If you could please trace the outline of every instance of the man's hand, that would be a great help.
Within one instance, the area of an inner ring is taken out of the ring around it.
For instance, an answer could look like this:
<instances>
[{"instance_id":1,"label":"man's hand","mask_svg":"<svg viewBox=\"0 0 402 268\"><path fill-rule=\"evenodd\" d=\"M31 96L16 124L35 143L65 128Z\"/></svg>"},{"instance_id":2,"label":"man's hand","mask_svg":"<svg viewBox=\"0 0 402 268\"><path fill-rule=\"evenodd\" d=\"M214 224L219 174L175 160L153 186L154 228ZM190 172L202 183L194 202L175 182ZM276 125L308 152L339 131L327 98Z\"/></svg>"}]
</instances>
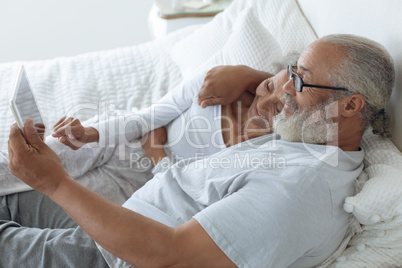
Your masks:
<instances>
[{"instance_id":1,"label":"man's hand","mask_svg":"<svg viewBox=\"0 0 402 268\"><path fill-rule=\"evenodd\" d=\"M45 125L42 123L37 123L35 124L34 125L34 126L39 135L42 140L44 140L45 131L46 129L45 130Z\"/></svg>"},{"instance_id":2,"label":"man's hand","mask_svg":"<svg viewBox=\"0 0 402 268\"><path fill-rule=\"evenodd\" d=\"M142 138L141 143L143 144L144 152L145 150L145 155L150 159L154 166L156 166L159 161L163 158L167 156L162 145L166 143L167 139L167 132L165 127L161 127L150 132L145 136Z\"/></svg>"},{"instance_id":3,"label":"man's hand","mask_svg":"<svg viewBox=\"0 0 402 268\"><path fill-rule=\"evenodd\" d=\"M65 116L59 120L54 126L54 133L52 133L52 136L58 138L59 141L65 145L70 147L71 149L76 150L80 148L87 143L94 142L99 142L99 134L97 130L91 127L84 127L78 119L70 117Z\"/></svg>"},{"instance_id":4,"label":"man's hand","mask_svg":"<svg viewBox=\"0 0 402 268\"><path fill-rule=\"evenodd\" d=\"M28 119L24 126L25 139L20 130L15 123L12 125L10 131L8 146L10 161L9 167L10 172L30 186L46 195L50 195L56 190L59 183L64 179L69 177L56 153L43 142L33 124L32 119Z\"/></svg>"},{"instance_id":5,"label":"man's hand","mask_svg":"<svg viewBox=\"0 0 402 268\"><path fill-rule=\"evenodd\" d=\"M268 73L256 70L244 65L228 66L217 66L208 71L198 96L198 104L203 108L215 105L227 105L232 103L238 99L243 92L247 90L253 94L255 94L255 90L261 82L272 75Z\"/></svg>"}]
</instances>

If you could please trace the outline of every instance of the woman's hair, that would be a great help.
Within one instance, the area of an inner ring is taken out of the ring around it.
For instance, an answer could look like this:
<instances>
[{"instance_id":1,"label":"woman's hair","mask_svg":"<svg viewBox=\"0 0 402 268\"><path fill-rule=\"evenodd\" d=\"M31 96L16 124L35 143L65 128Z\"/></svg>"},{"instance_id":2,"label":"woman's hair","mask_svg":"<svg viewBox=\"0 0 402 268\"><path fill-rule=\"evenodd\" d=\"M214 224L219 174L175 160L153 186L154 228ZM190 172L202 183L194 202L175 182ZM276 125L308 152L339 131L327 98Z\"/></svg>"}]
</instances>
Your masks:
<instances>
[{"instance_id":1,"label":"woman's hair","mask_svg":"<svg viewBox=\"0 0 402 268\"><path fill-rule=\"evenodd\" d=\"M287 68L289 64L293 66L297 65L297 62L300 56L300 52L295 51L291 51L284 55L281 61L272 62L275 69L276 73L280 72L282 70L287 69Z\"/></svg>"},{"instance_id":2,"label":"woman's hair","mask_svg":"<svg viewBox=\"0 0 402 268\"><path fill-rule=\"evenodd\" d=\"M364 96L366 104L360 113L363 120L364 130L371 124L374 133L379 134L384 137L390 137L389 122L389 118L385 111L385 107L391 94L395 78L395 73L393 61L391 57L384 47L376 42L363 37L345 34L338 34L334 35L329 35L321 38L320 41L334 45L342 49L345 53L345 57L340 60L339 65L334 68L328 76L334 87L343 87L360 94Z\"/></svg>"}]
</instances>

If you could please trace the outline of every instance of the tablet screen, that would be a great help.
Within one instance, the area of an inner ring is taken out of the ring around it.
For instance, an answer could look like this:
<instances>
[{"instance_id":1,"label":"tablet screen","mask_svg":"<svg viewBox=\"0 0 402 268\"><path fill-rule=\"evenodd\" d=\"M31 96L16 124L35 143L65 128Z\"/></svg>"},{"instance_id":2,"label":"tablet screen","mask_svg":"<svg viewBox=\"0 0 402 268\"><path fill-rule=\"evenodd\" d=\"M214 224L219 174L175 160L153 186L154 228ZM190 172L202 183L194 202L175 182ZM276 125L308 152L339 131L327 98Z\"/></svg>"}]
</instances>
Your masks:
<instances>
[{"instance_id":1,"label":"tablet screen","mask_svg":"<svg viewBox=\"0 0 402 268\"><path fill-rule=\"evenodd\" d=\"M15 104L18 111L21 117L23 125L27 119L32 118L34 123L35 124L39 123L43 123L42 119L31 90L29 84L26 74L25 70L23 70L21 76L16 97L15 98Z\"/></svg>"}]
</instances>

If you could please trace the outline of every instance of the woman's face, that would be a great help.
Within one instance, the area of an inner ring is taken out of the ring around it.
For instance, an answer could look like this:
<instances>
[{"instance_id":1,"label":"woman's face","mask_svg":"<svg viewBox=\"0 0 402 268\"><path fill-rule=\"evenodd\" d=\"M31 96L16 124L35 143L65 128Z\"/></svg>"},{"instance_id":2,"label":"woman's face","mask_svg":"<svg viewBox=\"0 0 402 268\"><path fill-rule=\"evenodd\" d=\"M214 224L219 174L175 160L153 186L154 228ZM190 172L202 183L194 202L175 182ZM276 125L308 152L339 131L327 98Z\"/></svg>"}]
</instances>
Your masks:
<instances>
[{"instance_id":1,"label":"woman's face","mask_svg":"<svg viewBox=\"0 0 402 268\"><path fill-rule=\"evenodd\" d=\"M287 74L286 70L283 70L274 76L265 80L258 86L256 91L256 95L252 104L249 108L248 113L249 126L248 129L252 129L253 127L257 129L269 129L271 133L273 130L272 126L273 126L274 117L282 111L283 105L281 99L284 93L283 89L283 85L287 82Z\"/></svg>"}]
</instances>

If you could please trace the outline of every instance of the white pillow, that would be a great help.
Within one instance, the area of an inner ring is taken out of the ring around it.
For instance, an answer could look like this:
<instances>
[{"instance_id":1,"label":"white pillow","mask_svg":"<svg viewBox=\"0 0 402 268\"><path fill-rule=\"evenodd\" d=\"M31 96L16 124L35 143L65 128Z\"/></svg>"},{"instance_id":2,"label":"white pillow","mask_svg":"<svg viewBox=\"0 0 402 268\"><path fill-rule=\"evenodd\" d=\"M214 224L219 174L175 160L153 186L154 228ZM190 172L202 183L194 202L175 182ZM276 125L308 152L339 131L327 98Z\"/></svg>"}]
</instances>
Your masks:
<instances>
[{"instance_id":1,"label":"white pillow","mask_svg":"<svg viewBox=\"0 0 402 268\"><path fill-rule=\"evenodd\" d=\"M282 51L279 45L269 32L264 27L257 18L257 17L252 8L249 8L240 13L238 22L233 26L233 32L220 52L219 52L200 67L198 71L207 70L218 65L246 65L255 69L268 71L272 73L275 73L279 71L279 65L275 63L282 61Z\"/></svg>"},{"instance_id":2,"label":"white pillow","mask_svg":"<svg viewBox=\"0 0 402 268\"><path fill-rule=\"evenodd\" d=\"M362 232L356 234L349 243L347 248L330 267L399 267L402 263L402 154L389 139L385 139L372 134L366 134L362 142L362 146L365 151L364 165L365 164L364 174L368 177L368 181L364 184L360 193L346 199L344 207L347 212L351 212L362 225Z\"/></svg>"},{"instance_id":3,"label":"white pillow","mask_svg":"<svg viewBox=\"0 0 402 268\"><path fill-rule=\"evenodd\" d=\"M177 43L173 48L171 52L171 56L173 60L179 67L183 77L187 77L191 74L193 70L197 68L214 55L221 50L232 32L232 16L226 16L226 13L231 13L230 11L233 7L233 2L232 5L227 9L225 13L220 13L211 21L205 25Z\"/></svg>"},{"instance_id":4,"label":"white pillow","mask_svg":"<svg viewBox=\"0 0 402 268\"><path fill-rule=\"evenodd\" d=\"M210 59L221 51L229 40L232 34L236 32L235 26L242 24L244 11L250 8L254 10L255 19L259 21L261 25L271 33L270 37L276 40L284 55L294 51L299 53L310 43L316 39L315 33L311 28L300 10L295 0L260 0L252 1L236 0L225 11L218 15L210 22L197 31L187 37L176 44L171 53L172 58L179 67L183 77L189 77L195 70L199 70L200 66L204 64ZM250 41L258 41L254 39Z\"/></svg>"}]
</instances>

